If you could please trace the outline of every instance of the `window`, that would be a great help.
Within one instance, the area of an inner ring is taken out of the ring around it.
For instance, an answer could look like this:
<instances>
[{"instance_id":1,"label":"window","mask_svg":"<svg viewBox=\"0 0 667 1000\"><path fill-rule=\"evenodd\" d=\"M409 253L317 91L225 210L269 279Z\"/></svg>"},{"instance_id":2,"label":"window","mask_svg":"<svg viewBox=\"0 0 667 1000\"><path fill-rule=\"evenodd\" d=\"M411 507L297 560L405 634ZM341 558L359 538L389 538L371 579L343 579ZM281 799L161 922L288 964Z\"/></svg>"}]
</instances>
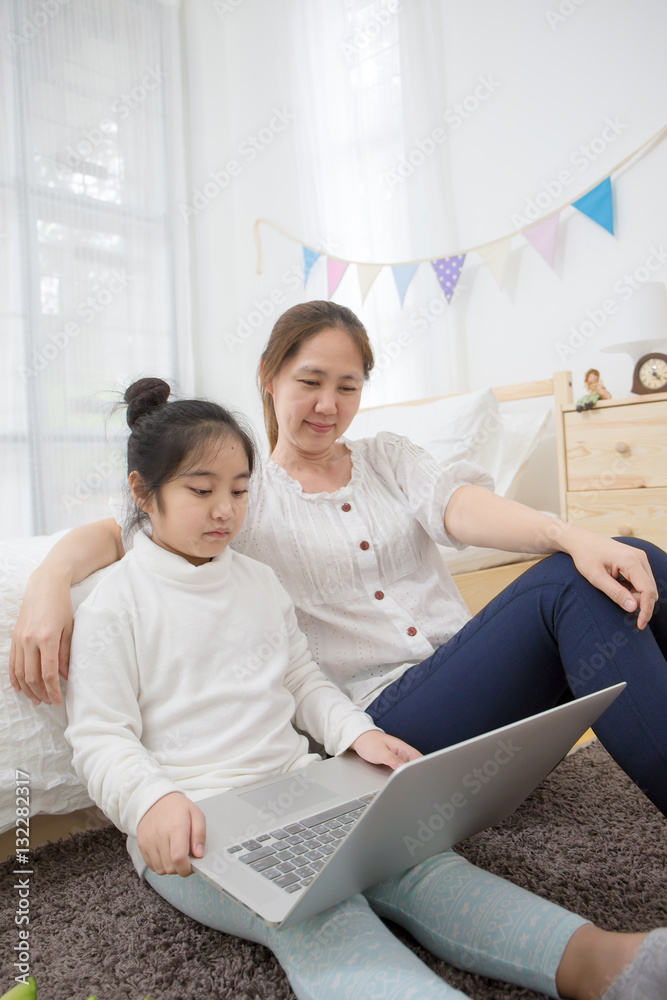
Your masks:
<instances>
[{"instance_id":1,"label":"window","mask_svg":"<svg viewBox=\"0 0 667 1000\"><path fill-rule=\"evenodd\" d=\"M108 515L107 499L124 481L124 414L110 415L111 406L128 382L149 373L179 382L181 348L176 334L181 268L176 268L171 223L176 188L182 182L177 8L154 0L92 0L81 5L62 0L35 3L13 0L0 8L0 34L2 38L0 192L1 319L4 364L0 370L0 458L3 468L2 535L48 533Z\"/></svg>"}]
</instances>

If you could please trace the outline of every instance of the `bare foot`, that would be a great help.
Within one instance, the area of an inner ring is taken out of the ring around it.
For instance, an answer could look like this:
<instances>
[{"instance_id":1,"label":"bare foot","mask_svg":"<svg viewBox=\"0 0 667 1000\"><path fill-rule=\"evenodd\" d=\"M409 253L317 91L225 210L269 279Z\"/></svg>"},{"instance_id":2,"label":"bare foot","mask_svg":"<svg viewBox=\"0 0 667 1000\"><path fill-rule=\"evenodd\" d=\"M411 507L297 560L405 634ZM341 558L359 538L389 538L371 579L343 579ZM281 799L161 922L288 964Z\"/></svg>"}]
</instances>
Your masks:
<instances>
[{"instance_id":1,"label":"bare foot","mask_svg":"<svg viewBox=\"0 0 667 1000\"><path fill-rule=\"evenodd\" d=\"M575 932L565 949L556 976L556 983L560 996L569 1000L600 1000L611 984L635 959L640 946L648 932L626 934L604 931L591 925L584 925Z\"/></svg>"}]
</instances>

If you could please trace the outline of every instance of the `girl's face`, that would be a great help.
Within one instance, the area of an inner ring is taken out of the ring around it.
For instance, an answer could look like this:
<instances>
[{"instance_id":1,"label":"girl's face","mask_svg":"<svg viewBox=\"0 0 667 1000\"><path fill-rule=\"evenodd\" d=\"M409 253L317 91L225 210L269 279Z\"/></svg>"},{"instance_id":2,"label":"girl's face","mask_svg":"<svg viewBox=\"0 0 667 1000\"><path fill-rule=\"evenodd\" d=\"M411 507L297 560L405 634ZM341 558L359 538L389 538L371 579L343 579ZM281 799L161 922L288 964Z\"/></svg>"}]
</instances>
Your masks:
<instances>
[{"instance_id":1,"label":"girl's face","mask_svg":"<svg viewBox=\"0 0 667 1000\"><path fill-rule=\"evenodd\" d=\"M271 393L279 427L278 447L288 445L303 453L317 454L324 451L344 434L358 411L364 379L362 354L348 333L338 328L327 328L305 341L296 355L286 362L275 377L266 384L267 391Z\"/></svg>"},{"instance_id":2,"label":"girl's face","mask_svg":"<svg viewBox=\"0 0 667 1000\"><path fill-rule=\"evenodd\" d=\"M214 441L194 465L184 463L183 471L160 489L160 511L156 501L143 502L140 495L141 483L137 473L130 473L130 485L136 500L150 517L153 541L160 546L183 557L193 565L201 565L222 552L237 535L242 527L246 511L249 474L248 458L241 442L231 434L221 441Z\"/></svg>"}]
</instances>

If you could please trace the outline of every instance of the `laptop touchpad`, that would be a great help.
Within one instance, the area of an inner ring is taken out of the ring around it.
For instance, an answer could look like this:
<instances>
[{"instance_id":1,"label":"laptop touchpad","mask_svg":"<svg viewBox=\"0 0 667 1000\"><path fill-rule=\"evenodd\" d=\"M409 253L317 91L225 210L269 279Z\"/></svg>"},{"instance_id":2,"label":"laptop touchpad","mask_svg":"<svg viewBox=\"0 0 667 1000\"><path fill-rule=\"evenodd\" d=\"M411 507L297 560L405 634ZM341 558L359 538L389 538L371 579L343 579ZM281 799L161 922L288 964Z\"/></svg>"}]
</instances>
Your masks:
<instances>
[{"instance_id":1,"label":"laptop touchpad","mask_svg":"<svg viewBox=\"0 0 667 1000\"><path fill-rule=\"evenodd\" d=\"M245 792L237 792L238 797L258 809L275 817L289 813L295 810L307 810L316 805L340 797L338 793L317 782L302 775L297 774L286 779L278 781L263 787Z\"/></svg>"}]
</instances>

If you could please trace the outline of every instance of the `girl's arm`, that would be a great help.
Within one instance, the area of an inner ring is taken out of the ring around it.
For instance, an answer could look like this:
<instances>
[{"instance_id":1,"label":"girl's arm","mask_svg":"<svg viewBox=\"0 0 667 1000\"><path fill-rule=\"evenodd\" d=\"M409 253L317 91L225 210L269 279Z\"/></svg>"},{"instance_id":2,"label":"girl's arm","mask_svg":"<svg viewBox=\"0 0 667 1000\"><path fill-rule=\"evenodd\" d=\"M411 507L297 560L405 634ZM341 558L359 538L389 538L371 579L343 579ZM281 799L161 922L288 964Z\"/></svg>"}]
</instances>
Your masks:
<instances>
[{"instance_id":1,"label":"girl's arm","mask_svg":"<svg viewBox=\"0 0 667 1000\"><path fill-rule=\"evenodd\" d=\"M62 701L58 675L67 678L73 618L70 587L94 572L121 558L124 554L121 538L121 530L115 519L111 518L72 530L57 543L30 577L13 635L10 656L10 680L15 691L22 691L36 704L43 702L60 705Z\"/></svg>"},{"instance_id":2,"label":"girl's arm","mask_svg":"<svg viewBox=\"0 0 667 1000\"><path fill-rule=\"evenodd\" d=\"M126 613L117 615L107 610L84 605L78 610L72 645L71 675L67 691L68 726L66 736L73 749L73 765L90 796L119 829L136 837L144 860L158 874L190 875L189 852L201 857L205 840L205 818L198 806L183 794L168 776L156 758L141 743L143 724L138 700L139 676L131 624Z\"/></svg>"},{"instance_id":3,"label":"girl's arm","mask_svg":"<svg viewBox=\"0 0 667 1000\"><path fill-rule=\"evenodd\" d=\"M564 552L569 554L579 572L592 584L625 610L631 612L639 608L637 625L641 630L647 625L658 597L657 587L646 555L642 550L534 510L519 503L501 497L475 485L465 485L454 491L447 505L444 522L446 531L457 540L466 544L542 554ZM618 581L621 575L627 584Z\"/></svg>"},{"instance_id":4,"label":"girl's arm","mask_svg":"<svg viewBox=\"0 0 667 1000\"><path fill-rule=\"evenodd\" d=\"M138 825L137 841L145 862L157 874L178 874L185 878L193 872L188 855L203 857L206 832L206 819L201 809L181 792L171 792L159 799L143 816Z\"/></svg>"},{"instance_id":5,"label":"girl's arm","mask_svg":"<svg viewBox=\"0 0 667 1000\"><path fill-rule=\"evenodd\" d=\"M356 739L350 746L361 758L369 762L388 766L392 769L396 769L405 763L423 755L413 747L398 738L379 730L369 730Z\"/></svg>"}]
</instances>

